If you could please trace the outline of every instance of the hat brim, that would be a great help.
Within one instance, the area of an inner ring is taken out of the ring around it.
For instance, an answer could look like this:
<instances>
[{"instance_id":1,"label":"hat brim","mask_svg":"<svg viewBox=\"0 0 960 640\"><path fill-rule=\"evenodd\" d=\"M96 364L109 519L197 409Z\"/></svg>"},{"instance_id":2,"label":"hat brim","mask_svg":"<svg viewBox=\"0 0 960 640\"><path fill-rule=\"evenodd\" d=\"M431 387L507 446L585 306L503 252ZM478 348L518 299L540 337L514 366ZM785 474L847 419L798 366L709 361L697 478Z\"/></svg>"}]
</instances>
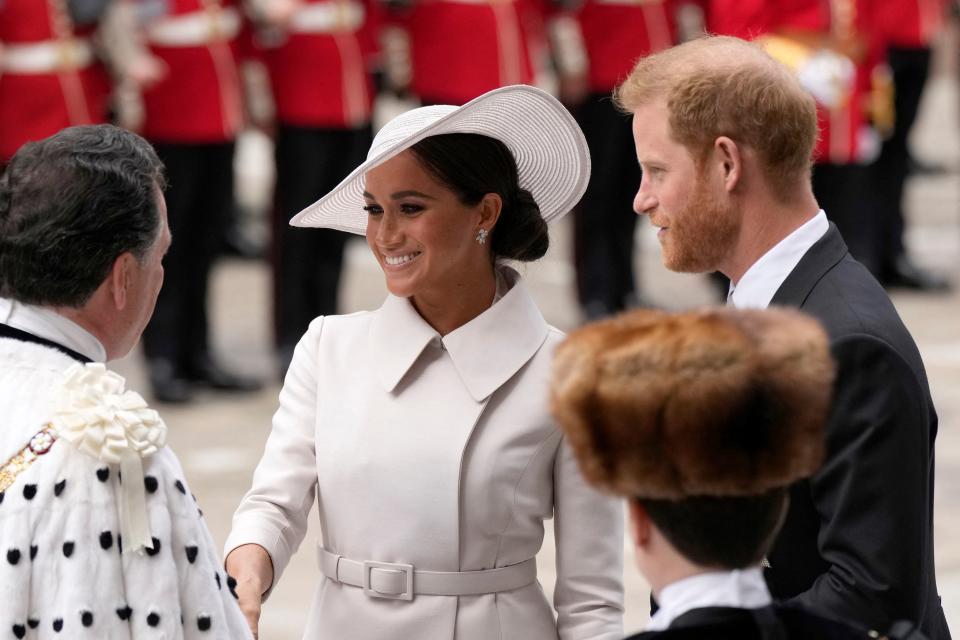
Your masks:
<instances>
[{"instance_id":1,"label":"hat brim","mask_svg":"<svg viewBox=\"0 0 960 640\"><path fill-rule=\"evenodd\" d=\"M568 110L550 94L532 86L514 85L493 90L419 128L407 127L398 139L379 144L379 149L330 192L292 218L291 226L329 228L364 235L367 222L363 196L366 173L427 137L453 133L471 133L485 135L500 140L510 149L517 163L520 186L533 194L545 221L550 222L568 213L583 195L589 180L591 164L589 152L583 133Z\"/></svg>"}]
</instances>

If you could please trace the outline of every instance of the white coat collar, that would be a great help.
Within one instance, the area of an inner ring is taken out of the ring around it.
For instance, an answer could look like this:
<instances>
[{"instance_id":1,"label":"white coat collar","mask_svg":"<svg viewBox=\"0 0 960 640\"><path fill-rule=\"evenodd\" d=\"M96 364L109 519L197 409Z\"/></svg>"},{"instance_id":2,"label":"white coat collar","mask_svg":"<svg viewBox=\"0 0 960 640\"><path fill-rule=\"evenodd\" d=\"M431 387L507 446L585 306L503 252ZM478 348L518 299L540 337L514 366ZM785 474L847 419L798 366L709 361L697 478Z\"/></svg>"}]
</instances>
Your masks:
<instances>
[{"instance_id":1,"label":"white coat collar","mask_svg":"<svg viewBox=\"0 0 960 640\"><path fill-rule=\"evenodd\" d=\"M431 342L435 341L447 351L461 380L473 398L479 402L492 394L530 360L547 338L549 327L517 273L506 267L500 267L500 272L513 286L488 309L467 323L442 338L417 312L408 299L389 295L372 320L370 332L370 342L378 375L386 391L392 392Z\"/></svg>"},{"instance_id":2,"label":"white coat collar","mask_svg":"<svg viewBox=\"0 0 960 640\"><path fill-rule=\"evenodd\" d=\"M106 362L107 358L106 350L100 341L89 332L74 322L50 309L35 305L24 304L9 298L0 298L0 322L42 338L50 340L90 358L93 362Z\"/></svg>"}]
</instances>

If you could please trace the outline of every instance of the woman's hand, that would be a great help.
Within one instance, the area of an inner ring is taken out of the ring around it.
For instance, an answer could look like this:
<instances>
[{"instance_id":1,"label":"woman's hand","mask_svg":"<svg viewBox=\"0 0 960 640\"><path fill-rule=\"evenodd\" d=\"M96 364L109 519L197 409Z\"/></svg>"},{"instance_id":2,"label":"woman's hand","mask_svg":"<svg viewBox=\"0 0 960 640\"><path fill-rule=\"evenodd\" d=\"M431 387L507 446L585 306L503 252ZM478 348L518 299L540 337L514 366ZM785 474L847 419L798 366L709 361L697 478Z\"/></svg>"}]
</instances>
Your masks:
<instances>
[{"instance_id":1,"label":"woman's hand","mask_svg":"<svg viewBox=\"0 0 960 640\"><path fill-rule=\"evenodd\" d=\"M227 557L225 563L227 573L235 579L237 583L235 589L240 608L253 634L254 638L258 638L258 627L261 610L263 595L272 585L273 579L273 567L271 558L264 548L256 544L246 544L233 549Z\"/></svg>"}]
</instances>

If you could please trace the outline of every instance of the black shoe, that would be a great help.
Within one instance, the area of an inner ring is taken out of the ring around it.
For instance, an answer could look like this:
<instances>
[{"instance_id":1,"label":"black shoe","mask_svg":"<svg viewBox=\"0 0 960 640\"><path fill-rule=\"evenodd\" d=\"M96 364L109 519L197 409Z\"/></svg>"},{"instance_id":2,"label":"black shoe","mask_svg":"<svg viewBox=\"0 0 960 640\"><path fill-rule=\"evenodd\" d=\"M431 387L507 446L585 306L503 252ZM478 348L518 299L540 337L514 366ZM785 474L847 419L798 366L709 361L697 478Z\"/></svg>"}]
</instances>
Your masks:
<instances>
[{"instance_id":1,"label":"black shoe","mask_svg":"<svg viewBox=\"0 0 960 640\"><path fill-rule=\"evenodd\" d=\"M208 359L183 370L183 376L187 381L221 391L240 392L253 392L262 388L262 383L257 379L228 371Z\"/></svg>"},{"instance_id":2,"label":"black shoe","mask_svg":"<svg viewBox=\"0 0 960 640\"><path fill-rule=\"evenodd\" d=\"M228 257L237 258L244 260L255 260L262 259L266 253L265 248L256 243L237 227L232 227L226 231L222 240L220 251L221 255Z\"/></svg>"},{"instance_id":3,"label":"black shoe","mask_svg":"<svg viewBox=\"0 0 960 640\"><path fill-rule=\"evenodd\" d=\"M183 404L192 400L192 390L188 381L178 376L171 362L167 360L151 360L149 364L149 377L153 395L158 402L172 404Z\"/></svg>"},{"instance_id":4,"label":"black shoe","mask_svg":"<svg viewBox=\"0 0 960 640\"><path fill-rule=\"evenodd\" d=\"M908 171L910 175L925 176L939 176L944 175L950 172L949 168L944 163L921 160L909 154L908 159Z\"/></svg>"},{"instance_id":5,"label":"black shoe","mask_svg":"<svg viewBox=\"0 0 960 640\"><path fill-rule=\"evenodd\" d=\"M896 287L929 292L949 292L952 285L944 278L918 266L907 255L900 255L894 263L882 272L882 283L888 287Z\"/></svg>"}]
</instances>

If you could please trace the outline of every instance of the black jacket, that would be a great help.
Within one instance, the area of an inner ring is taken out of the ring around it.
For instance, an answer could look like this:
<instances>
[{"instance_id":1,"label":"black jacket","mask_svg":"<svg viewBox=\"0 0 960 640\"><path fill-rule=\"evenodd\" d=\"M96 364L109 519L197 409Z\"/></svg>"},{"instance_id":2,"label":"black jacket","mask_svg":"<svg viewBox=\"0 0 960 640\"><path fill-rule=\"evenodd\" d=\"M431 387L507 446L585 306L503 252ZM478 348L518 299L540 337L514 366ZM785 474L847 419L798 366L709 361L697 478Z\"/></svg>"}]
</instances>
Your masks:
<instances>
[{"instance_id":1,"label":"black jacket","mask_svg":"<svg viewBox=\"0 0 960 640\"><path fill-rule=\"evenodd\" d=\"M815 477L792 487L789 514L770 556L766 577L774 598L792 600L833 618L876 629L888 629L894 620L913 620L931 640L948 640L950 636L937 591L934 568L933 523L934 442L938 425L921 356L885 291L861 264L853 259L834 224L805 255L774 296L771 305L797 307L820 320L828 332L838 369L831 412L827 427L827 456L824 467Z\"/></svg>"},{"instance_id":2,"label":"black jacket","mask_svg":"<svg viewBox=\"0 0 960 640\"><path fill-rule=\"evenodd\" d=\"M790 605L776 605L754 610L722 607L713 607L692 610L680 616L664 631L645 632L632 636L627 640L696 640L700 639L719 640L864 640L881 637L874 633L816 615L798 606ZM913 633L908 626L903 633L884 634L890 640L925 640L923 636Z\"/></svg>"}]
</instances>

